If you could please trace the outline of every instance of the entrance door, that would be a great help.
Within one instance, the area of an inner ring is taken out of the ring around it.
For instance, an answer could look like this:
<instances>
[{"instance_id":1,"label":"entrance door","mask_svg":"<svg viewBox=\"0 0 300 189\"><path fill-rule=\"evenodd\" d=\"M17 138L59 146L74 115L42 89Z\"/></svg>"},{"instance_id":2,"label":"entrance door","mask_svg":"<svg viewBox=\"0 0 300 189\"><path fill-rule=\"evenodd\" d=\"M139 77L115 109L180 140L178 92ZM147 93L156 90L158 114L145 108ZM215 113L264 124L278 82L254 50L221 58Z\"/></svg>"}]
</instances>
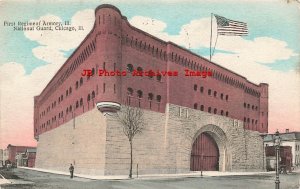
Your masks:
<instances>
[{"instance_id":1,"label":"entrance door","mask_svg":"<svg viewBox=\"0 0 300 189\"><path fill-rule=\"evenodd\" d=\"M193 144L192 148L190 166L190 170L193 171L202 171L200 170L207 171L218 171L219 169L219 151L218 147L216 143L212 137L206 133L201 133L197 138Z\"/></svg>"}]
</instances>

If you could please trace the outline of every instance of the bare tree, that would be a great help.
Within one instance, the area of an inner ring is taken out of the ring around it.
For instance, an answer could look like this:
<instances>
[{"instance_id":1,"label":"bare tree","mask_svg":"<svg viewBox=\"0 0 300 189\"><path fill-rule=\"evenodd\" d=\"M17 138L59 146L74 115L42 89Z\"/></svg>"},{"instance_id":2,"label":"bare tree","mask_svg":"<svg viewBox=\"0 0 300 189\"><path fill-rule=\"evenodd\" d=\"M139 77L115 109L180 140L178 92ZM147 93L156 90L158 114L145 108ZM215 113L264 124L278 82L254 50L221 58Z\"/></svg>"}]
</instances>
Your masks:
<instances>
[{"instance_id":1,"label":"bare tree","mask_svg":"<svg viewBox=\"0 0 300 189\"><path fill-rule=\"evenodd\" d=\"M129 178L132 178L133 155L133 139L136 134L141 133L144 128L145 123L144 122L144 113L140 108L127 106L122 106L121 111L119 111L116 115L118 122L120 122L123 128L123 132L127 137L129 141L130 145L130 165Z\"/></svg>"}]
</instances>

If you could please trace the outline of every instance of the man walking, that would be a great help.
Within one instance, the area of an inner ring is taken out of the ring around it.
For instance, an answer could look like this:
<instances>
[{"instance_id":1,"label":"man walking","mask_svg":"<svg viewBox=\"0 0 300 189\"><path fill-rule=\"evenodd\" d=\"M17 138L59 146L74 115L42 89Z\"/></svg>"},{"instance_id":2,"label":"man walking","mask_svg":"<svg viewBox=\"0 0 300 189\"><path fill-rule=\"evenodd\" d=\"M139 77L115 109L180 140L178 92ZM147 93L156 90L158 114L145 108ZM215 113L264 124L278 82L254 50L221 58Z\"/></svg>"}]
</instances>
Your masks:
<instances>
[{"instance_id":1,"label":"man walking","mask_svg":"<svg viewBox=\"0 0 300 189\"><path fill-rule=\"evenodd\" d=\"M74 167L71 163L69 168L70 174L70 178L73 178L74 168Z\"/></svg>"}]
</instances>

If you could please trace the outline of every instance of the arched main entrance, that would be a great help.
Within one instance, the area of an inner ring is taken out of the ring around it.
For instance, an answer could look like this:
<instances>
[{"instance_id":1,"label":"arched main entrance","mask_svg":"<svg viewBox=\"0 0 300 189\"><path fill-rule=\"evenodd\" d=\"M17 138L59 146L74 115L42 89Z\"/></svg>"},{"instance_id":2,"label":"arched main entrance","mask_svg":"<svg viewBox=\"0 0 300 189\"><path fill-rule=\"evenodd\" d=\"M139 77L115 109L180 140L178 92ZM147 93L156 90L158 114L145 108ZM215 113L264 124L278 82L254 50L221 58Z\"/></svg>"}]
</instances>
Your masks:
<instances>
[{"instance_id":1,"label":"arched main entrance","mask_svg":"<svg viewBox=\"0 0 300 189\"><path fill-rule=\"evenodd\" d=\"M219 169L219 149L217 144L213 138L207 133L203 132L197 137L192 146L191 156L190 165L190 170L193 171L202 171L200 170L207 171L218 171Z\"/></svg>"}]
</instances>

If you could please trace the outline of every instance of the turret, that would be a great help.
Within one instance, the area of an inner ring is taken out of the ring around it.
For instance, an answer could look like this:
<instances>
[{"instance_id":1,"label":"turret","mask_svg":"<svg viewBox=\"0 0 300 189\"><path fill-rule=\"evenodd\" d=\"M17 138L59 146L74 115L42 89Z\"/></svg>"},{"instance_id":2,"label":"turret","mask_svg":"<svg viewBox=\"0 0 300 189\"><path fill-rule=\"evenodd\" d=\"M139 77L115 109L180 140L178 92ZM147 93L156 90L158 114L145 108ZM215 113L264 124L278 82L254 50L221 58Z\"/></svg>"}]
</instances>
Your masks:
<instances>
[{"instance_id":1,"label":"turret","mask_svg":"<svg viewBox=\"0 0 300 189\"><path fill-rule=\"evenodd\" d=\"M121 71L122 56L121 45L122 21L122 16L120 10L115 7L111 5L104 4L97 7L95 11L95 26L96 46L97 62L98 66L96 75L98 75L100 70L105 70L109 72L114 71ZM103 76L97 76L97 83L101 85L102 93L98 99L98 103L104 102L121 103L121 76L113 75L115 76Z\"/></svg>"},{"instance_id":2,"label":"turret","mask_svg":"<svg viewBox=\"0 0 300 189\"><path fill-rule=\"evenodd\" d=\"M261 83L259 84L260 88L260 113L259 117L260 121L259 131L267 133L268 131L268 84L264 83Z\"/></svg>"}]
</instances>

